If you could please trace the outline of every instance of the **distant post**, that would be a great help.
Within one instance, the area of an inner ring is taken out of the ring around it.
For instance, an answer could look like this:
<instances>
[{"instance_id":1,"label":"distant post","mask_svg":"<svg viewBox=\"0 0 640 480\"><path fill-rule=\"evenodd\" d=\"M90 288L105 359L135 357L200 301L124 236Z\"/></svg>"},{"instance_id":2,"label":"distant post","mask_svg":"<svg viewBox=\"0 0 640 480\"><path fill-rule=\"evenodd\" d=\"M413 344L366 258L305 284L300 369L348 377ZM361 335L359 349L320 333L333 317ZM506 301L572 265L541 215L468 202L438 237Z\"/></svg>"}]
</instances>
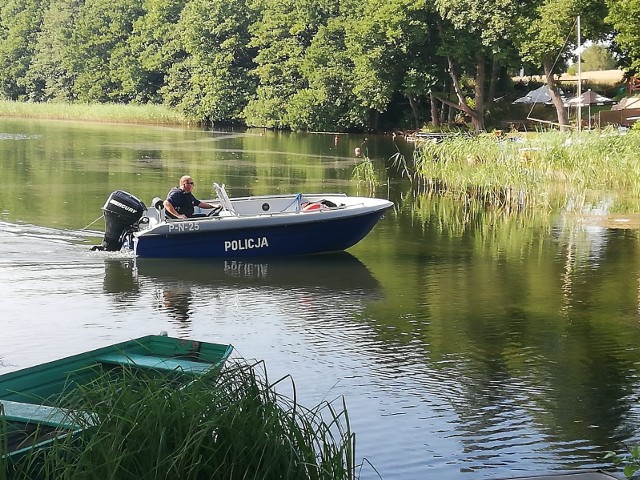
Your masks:
<instances>
[{"instance_id":1,"label":"distant post","mask_svg":"<svg viewBox=\"0 0 640 480\"><path fill-rule=\"evenodd\" d=\"M581 18L578 14L577 21L577 49L578 55L577 59L578 63L577 76L578 74L577 82L578 112L578 124L577 128L579 133L581 132L582 118L582 101L581 96L582 92L581 83Z\"/></svg>"}]
</instances>

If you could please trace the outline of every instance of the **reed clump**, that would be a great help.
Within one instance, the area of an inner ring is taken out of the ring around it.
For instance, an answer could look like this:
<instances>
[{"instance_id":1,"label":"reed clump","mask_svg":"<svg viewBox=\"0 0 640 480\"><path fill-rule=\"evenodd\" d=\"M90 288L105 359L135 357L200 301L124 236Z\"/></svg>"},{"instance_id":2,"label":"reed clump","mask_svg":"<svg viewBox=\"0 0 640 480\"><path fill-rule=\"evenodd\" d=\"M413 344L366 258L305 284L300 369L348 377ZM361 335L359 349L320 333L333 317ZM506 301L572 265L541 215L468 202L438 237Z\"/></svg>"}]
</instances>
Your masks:
<instances>
[{"instance_id":1,"label":"reed clump","mask_svg":"<svg viewBox=\"0 0 640 480\"><path fill-rule=\"evenodd\" d=\"M108 374L76 391L62 402L66 408L78 413L74 421L86 427L82 435L60 440L48 450L33 454L21 462L14 478L36 477L46 479L142 480L147 479L348 479L354 478L354 435L351 430L344 402L339 410L327 402L310 409L298 405L295 395L291 398L277 392L276 388L284 379L269 384L263 365L235 361L218 374L200 377L186 384L175 383L164 378L143 377L128 371L118 375Z\"/></svg>"},{"instance_id":2,"label":"reed clump","mask_svg":"<svg viewBox=\"0 0 640 480\"><path fill-rule=\"evenodd\" d=\"M367 187L369 192L372 192L380 182L371 159L366 155L362 160L355 165L352 172L352 178L357 182L358 186L363 185Z\"/></svg>"},{"instance_id":3,"label":"reed clump","mask_svg":"<svg viewBox=\"0 0 640 480\"><path fill-rule=\"evenodd\" d=\"M100 122L189 126L199 123L193 118L189 118L170 108L160 105L105 104L101 103L92 104L78 103L39 103L2 100L0 104L0 117L36 118L62 120L78 120Z\"/></svg>"},{"instance_id":4,"label":"reed clump","mask_svg":"<svg viewBox=\"0 0 640 480\"><path fill-rule=\"evenodd\" d=\"M605 195L614 195L620 198L640 192L640 163L637 158L640 141L640 132L630 131L623 135L614 130L597 131L567 134L558 132L548 132L525 136L499 138L489 135L472 137L464 136L449 137L437 143L427 142L420 144L414 157L411 177L421 189L445 191L463 197L468 197L494 205L525 207L538 206L551 207L562 204L567 197L585 196L597 199Z\"/></svg>"}]
</instances>

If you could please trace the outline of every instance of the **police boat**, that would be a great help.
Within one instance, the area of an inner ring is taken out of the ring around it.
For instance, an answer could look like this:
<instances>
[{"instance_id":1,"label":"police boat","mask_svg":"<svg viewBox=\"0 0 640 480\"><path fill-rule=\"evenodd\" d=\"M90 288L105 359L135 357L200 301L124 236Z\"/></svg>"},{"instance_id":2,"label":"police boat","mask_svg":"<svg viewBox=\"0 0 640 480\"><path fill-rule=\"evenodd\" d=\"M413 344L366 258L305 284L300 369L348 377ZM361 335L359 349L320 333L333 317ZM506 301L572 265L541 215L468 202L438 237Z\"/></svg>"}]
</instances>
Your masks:
<instances>
[{"instance_id":1,"label":"police boat","mask_svg":"<svg viewBox=\"0 0 640 480\"><path fill-rule=\"evenodd\" d=\"M223 185L213 183L217 199L204 201L217 207L211 210L195 210L204 216L184 219L170 219L165 214L162 199L156 197L149 208L140 200L130 193L120 190L111 193L102 209L105 219L105 233L100 250L118 251L124 248L133 249L136 256L154 258L224 258L286 256L341 251L353 246L365 237L393 204L388 200L365 197L352 197L342 194L307 194L271 195L229 198Z\"/></svg>"}]
</instances>

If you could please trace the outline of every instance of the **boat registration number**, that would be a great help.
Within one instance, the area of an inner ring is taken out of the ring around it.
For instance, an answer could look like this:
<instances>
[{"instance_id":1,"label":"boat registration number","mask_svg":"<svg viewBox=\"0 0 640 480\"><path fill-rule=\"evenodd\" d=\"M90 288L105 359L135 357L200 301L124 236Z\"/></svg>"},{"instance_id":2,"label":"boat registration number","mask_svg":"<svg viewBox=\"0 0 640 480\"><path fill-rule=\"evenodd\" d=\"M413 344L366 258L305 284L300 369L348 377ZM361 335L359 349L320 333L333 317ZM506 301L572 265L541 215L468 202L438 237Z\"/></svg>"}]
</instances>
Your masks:
<instances>
[{"instance_id":1,"label":"boat registration number","mask_svg":"<svg viewBox=\"0 0 640 480\"><path fill-rule=\"evenodd\" d=\"M173 223L169 223L169 232L177 231L178 232L182 232L197 231L200 229L200 225L196 222L177 222Z\"/></svg>"},{"instance_id":2,"label":"boat registration number","mask_svg":"<svg viewBox=\"0 0 640 480\"><path fill-rule=\"evenodd\" d=\"M253 238L233 240L228 240L224 242L224 247L225 251L236 251L252 249L259 248L265 248L269 246L268 241L266 237L256 237L258 238Z\"/></svg>"}]
</instances>

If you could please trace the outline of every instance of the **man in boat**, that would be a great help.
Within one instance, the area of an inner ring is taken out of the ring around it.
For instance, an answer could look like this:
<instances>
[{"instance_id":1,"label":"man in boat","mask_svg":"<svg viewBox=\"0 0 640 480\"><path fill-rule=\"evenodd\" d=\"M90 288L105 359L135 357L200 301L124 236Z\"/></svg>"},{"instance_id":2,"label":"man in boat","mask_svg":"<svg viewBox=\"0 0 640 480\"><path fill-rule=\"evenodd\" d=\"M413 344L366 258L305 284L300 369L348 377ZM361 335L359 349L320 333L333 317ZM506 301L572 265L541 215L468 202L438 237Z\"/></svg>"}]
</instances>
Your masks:
<instances>
[{"instance_id":1,"label":"man in boat","mask_svg":"<svg viewBox=\"0 0 640 480\"><path fill-rule=\"evenodd\" d=\"M177 219L181 219L197 217L202 215L194 214L194 206L206 209L211 209L215 207L208 203L198 200L192 193L195 184L191 176L185 175L180 178L179 187L175 187L170 190L164 203L166 215L170 218Z\"/></svg>"}]
</instances>

